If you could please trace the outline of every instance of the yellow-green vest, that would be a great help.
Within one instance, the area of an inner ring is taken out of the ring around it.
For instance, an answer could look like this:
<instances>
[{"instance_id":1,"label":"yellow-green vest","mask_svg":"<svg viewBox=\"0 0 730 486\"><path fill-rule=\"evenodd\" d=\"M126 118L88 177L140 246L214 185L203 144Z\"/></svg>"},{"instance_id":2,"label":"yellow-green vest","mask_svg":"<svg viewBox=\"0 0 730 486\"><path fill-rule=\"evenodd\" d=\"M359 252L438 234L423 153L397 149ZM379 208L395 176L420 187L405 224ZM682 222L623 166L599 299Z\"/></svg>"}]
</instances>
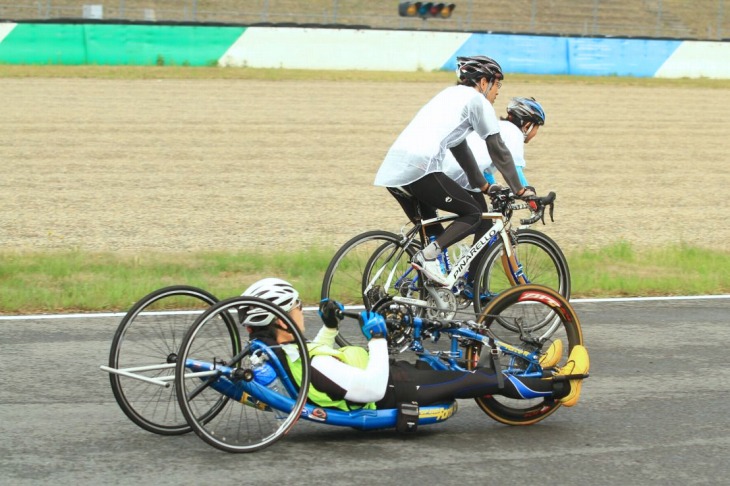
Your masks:
<instances>
[{"instance_id":1,"label":"yellow-green vest","mask_svg":"<svg viewBox=\"0 0 730 486\"><path fill-rule=\"evenodd\" d=\"M321 356L321 355L332 356L346 364L365 370L370 356L364 348L356 346L348 346L337 349L324 345L315 343L308 343L308 350L310 357ZM353 407L345 400L333 400L325 393L318 390L310 383L308 394L309 400L322 407L335 408L345 411L350 411ZM297 385L301 384L302 371L301 367L302 359L297 359L293 363L287 354L287 359L290 371ZM375 403L371 402L363 405L358 404L353 408L375 409Z\"/></svg>"}]
</instances>

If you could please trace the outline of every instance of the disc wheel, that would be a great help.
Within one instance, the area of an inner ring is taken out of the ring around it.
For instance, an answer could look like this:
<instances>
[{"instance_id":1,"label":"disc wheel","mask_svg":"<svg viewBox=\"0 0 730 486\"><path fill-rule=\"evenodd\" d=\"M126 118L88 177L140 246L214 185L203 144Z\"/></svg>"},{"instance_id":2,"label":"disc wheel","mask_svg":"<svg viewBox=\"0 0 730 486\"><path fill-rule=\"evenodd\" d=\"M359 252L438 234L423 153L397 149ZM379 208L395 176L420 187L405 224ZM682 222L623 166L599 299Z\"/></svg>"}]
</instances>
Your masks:
<instances>
[{"instance_id":1,"label":"disc wheel","mask_svg":"<svg viewBox=\"0 0 730 486\"><path fill-rule=\"evenodd\" d=\"M529 284L510 288L491 301L479 317L479 322L487 328L494 338L522 350L544 354L553 342L560 340L562 344L562 352L553 370L544 370L545 375L558 369L566 363L571 350L575 345L584 344L579 321L574 309L564 297L552 289L542 286ZM488 415L499 422L511 425L529 425L542 420L559 408L560 403L552 398L522 399L514 399L498 395L491 395L475 399L480 408ZM519 375L529 369L534 372L534 362L531 369L529 362L512 354L502 351L499 357L501 371ZM482 348L482 344L474 344L466 346L467 367L474 369L479 359ZM501 324L502 320L510 323L509 328ZM549 324L537 326L537 322L549 322ZM522 329L517 331L510 329Z\"/></svg>"},{"instance_id":2,"label":"disc wheel","mask_svg":"<svg viewBox=\"0 0 730 486\"><path fill-rule=\"evenodd\" d=\"M116 401L127 417L138 426L153 433L164 435L178 435L192 430L178 406L172 379L180 345L184 334L199 315L219 300L215 296L199 288L187 286L171 286L157 290L140 299L124 316L117 329L112 342L109 359L109 367L114 369L147 368L134 373L150 378L168 380L170 386L166 387L110 372L110 383ZM212 402L211 407L217 406Z\"/></svg>"}]
</instances>

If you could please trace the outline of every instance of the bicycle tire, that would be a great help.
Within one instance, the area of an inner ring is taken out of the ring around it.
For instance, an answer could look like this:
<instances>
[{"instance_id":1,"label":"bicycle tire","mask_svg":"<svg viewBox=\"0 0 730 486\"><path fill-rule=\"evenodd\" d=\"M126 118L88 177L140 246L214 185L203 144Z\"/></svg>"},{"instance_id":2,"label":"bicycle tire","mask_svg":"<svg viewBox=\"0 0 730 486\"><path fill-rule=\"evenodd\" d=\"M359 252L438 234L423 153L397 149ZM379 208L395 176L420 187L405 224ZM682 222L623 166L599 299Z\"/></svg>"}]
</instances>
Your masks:
<instances>
[{"instance_id":1,"label":"bicycle tire","mask_svg":"<svg viewBox=\"0 0 730 486\"><path fill-rule=\"evenodd\" d=\"M510 288L491 301L479 317L479 322L485 324L498 340L526 350L544 353L555 340L563 341L563 349L555 369L565 364L571 351L575 345L583 345L583 337L578 317L567 299L554 290L544 286L528 284ZM552 398L524 399L512 399L497 394L474 399L480 408L493 419L506 425L531 425L544 419L556 411L561 405L559 401ZM542 327L535 331L512 332L501 324L494 325L498 319L507 320L543 320L546 314L552 314L556 316L549 327ZM519 359L500 354L501 369L516 373L525 368L527 364ZM466 351L467 366L470 370L475 368L482 350L482 344L468 344ZM538 345L534 341L543 343Z\"/></svg>"},{"instance_id":2,"label":"bicycle tire","mask_svg":"<svg viewBox=\"0 0 730 486\"><path fill-rule=\"evenodd\" d=\"M110 350L109 367L117 369L147 365L174 364L184 334L200 313L219 301L214 295L195 287L178 285L158 289L139 300L124 316L115 333ZM177 435L188 433L191 429L178 407L174 386L166 388L132 378L110 373L110 382L115 399L122 410L131 421L145 430L162 435ZM138 372L148 377L159 378L172 375L174 368ZM190 312L172 312L173 309L188 309Z\"/></svg>"},{"instance_id":3,"label":"bicycle tire","mask_svg":"<svg viewBox=\"0 0 730 486\"><path fill-rule=\"evenodd\" d=\"M504 242L500 241L490 248L487 255L478 266L474 281L474 294L473 303L476 315L481 313L490 299L514 285L527 283L542 285L557 290L565 299L570 299L571 287L570 271L567 260L556 242L543 233L530 229L520 229L513 234L513 249L516 256L516 262L509 261L504 251ZM511 267L516 264L520 268L521 276Z\"/></svg>"},{"instance_id":4,"label":"bicycle tire","mask_svg":"<svg viewBox=\"0 0 730 486\"><path fill-rule=\"evenodd\" d=\"M188 331L180 347L180 358L177 363L175 376L177 397L182 412L196 434L209 445L224 451L234 453L255 452L271 445L285 435L298 420L306 403L310 380L309 357L304 336L292 319L282 308L260 298L240 296L224 300L210 308L198 318ZM217 400L224 395L212 388L215 382L224 378L234 385L239 379L232 374L201 378L191 377L187 370L195 361L220 364L222 370L226 367L245 370L253 353L248 333L239 334L237 325L232 318L242 306L259 308L273 314L293 337L292 345L296 347L302 362L302 376L292 410L286 411L276 411L264 404L250 402L245 396L235 399L227 397L222 408L214 415L205 413L210 409L209 402Z\"/></svg>"},{"instance_id":5,"label":"bicycle tire","mask_svg":"<svg viewBox=\"0 0 730 486\"><path fill-rule=\"evenodd\" d=\"M415 289L408 289L417 273L410 265L411 257L417 252L418 246L412 242L407 248L403 247L402 237L391 232L376 230L363 233L352 238L338 250L328 266L323 282L321 294L322 299L329 298L349 307L362 305L368 310L388 296L402 295L420 299L425 291L420 285ZM341 347L363 342L364 339L356 326L341 327L336 341ZM390 285L386 285L390 279Z\"/></svg>"}]
</instances>

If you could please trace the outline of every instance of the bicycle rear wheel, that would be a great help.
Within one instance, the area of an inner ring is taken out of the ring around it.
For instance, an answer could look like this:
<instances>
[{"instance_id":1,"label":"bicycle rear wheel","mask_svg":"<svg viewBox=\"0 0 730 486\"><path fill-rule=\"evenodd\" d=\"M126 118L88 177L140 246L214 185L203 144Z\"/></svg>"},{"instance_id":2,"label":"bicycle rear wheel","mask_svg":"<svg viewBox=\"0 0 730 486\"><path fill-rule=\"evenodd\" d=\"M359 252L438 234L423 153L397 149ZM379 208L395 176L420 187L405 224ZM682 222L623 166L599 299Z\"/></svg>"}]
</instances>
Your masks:
<instances>
[{"instance_id":1,"label":"bicycle rear wheel","mask_svg":"<svg viewBox=\"0 0 730 486\"><path fill-rule=\"evenodd\" d=\"M519 229L514 234L514 243L512 247L515 257L510 261L504 250L504 243L500 241L492 247L477 269L474 281L474 307L477 315L487 306L490 300L505 290L519 284L525 283L542 285L557 290L565 299L570 299L571 284L568 263L562 251L552 239L543 233L529 229Z\"/></svg>"},{"instance_id":2,"label":"bicycle rear wheel","mask_svg":"<svg viewBox=\"0 0 730 486\"><path fill-rule=\"evenodd\" d=\"M253 452L269 446L286 434L300 417L306 401L310 374L308 353L303 335L290 316L279 307L265 300L241 296L222 301L209 309L197 319L186 335L180 348L180 358L177 364L175 378L178 402L185 417L197 435L207 443L221 450L236 453ZM302 361L302 372L301 385L289 398L293 400L293 407L288 410L276 410L247 394L239 386L245 380L252 381L254 363L260 361L260 353L252 345L248 333L238 334L237 315L240 307L253 308L271 313L294 339L288 346L287 352L297 353ZM191 369L207 367L209 376L191 376ZM218 403L223 398L223 405L216 415L208 413L213 403Z\"/></svg>"},{"instance_id":3,"label":"bicycle rear wheel","mask_svg":"<svg viewBox=\"0 0 730 486\"><path fill-rule=\"evenodd\" d=\"M584 344L578 317L569 302L561 295L552 289L538 285L527 284L511 288L502 293L487 306L479 317L479 322L484 324L495 338L519 349L544 355L552 343L559 340L562 344L562 351L551 368L558 369L566 363L573 346ZM493 419L508 425L529 425L540 421L553 413L560 407L560 403L552 398L514 399L498 395L491 395L475 399L480 408ZM518 375L530 366L536 367L525 360L507 353L500 353L500 370ZM467 366L471 369L476 368L483 345L474 343L467 346L466 352ZM530 323L545 321L549 317L550 324L546 326L536 327ZM522 332L509 330L501 321L509 321L514 329L523 328Z\"/></svg>"},{"instance_id":4,"label":"bicycle rear wheel","mask_svg":"<svg viewBox=\"0 0 730 486\"><path fill-rule=\"evenodd\" d=\"M418 249L417 244L413 243L407 248L403 247L401 237L391 232L375 230L363 233L354 237L343 245L335 254L327 268L322 284L321 297L335 300L346 306L364 305L368 310L379 300L394 293L403 294L409 292L409 285L418 274L410 267L410 259Z\"/></svg>"},{"instance_id":5,"label":"bicycle rear wheel","mask_svg":"<svg viewBox=\"0 0 730 486\"><path fill-rule=\"evenodd\" d=\"M423 297L425 291L419 281L417 271L410 266L411 257L418 251L418 245L414 242L404 248L401 236L385 231L369 231L356 236L343 245L330 262L323 281L321 298L328 298L339 302L346 306L357 306L361 305L370 310L381 301L397 295L419 299ZM336 342L341 346L360 345L366 342L357 325L341 326Z\"/></svg>"},{"instance_id":6,"label":"bicycle rear wheel","mask_svg":"<svg viewBox=\"0 0 730 486\"><path fill-rule=\"evenodd\" d=\"M152 368L145 371L135 371L139 375L159 379L171 379L174 373L174 365L183 336L189 327L202 312L218 301L215 296L199 288L187 286L170 286L155 291L140 299L126 314L118 327L112 342L109 359L109 367L116 369L136 368L143 366ZM162 435L174 435L183 434L191 430L178 406L173 385L167 388L126 376L110 373L110 383L117 403L130 420L145 430Z\"/></svg>"}]
</instances>

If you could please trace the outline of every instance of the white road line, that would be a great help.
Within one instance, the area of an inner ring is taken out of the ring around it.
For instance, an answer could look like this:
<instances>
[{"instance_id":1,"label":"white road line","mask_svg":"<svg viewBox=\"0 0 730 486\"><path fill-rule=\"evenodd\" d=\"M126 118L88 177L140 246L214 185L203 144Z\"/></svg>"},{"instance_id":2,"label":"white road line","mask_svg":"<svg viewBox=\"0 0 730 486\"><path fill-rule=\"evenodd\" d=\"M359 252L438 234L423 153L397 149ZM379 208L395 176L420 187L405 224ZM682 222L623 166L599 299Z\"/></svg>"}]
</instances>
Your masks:
<instances>
[{"instance_id":1,"label":"white road line","mask_svg":"<svg viewBox=\"0 0 730 486\"><path fill-rule=\"evenodd\" d=\"M603 302L607 303L624 302L657 301L682 300L705 300L730 299L730 294L723 294L721 295L681 296L651 297L602 298L571 299L570 303L592 303ZM115 317L122 318L127 312L118 312L116 313L86 313L64 314L49 314L0 316L0 321L7 320L30 320L53 319L71 319L94 318ZM304 307L304 311L316 311L319 307Z\"/></svg>"}]
</instances>

